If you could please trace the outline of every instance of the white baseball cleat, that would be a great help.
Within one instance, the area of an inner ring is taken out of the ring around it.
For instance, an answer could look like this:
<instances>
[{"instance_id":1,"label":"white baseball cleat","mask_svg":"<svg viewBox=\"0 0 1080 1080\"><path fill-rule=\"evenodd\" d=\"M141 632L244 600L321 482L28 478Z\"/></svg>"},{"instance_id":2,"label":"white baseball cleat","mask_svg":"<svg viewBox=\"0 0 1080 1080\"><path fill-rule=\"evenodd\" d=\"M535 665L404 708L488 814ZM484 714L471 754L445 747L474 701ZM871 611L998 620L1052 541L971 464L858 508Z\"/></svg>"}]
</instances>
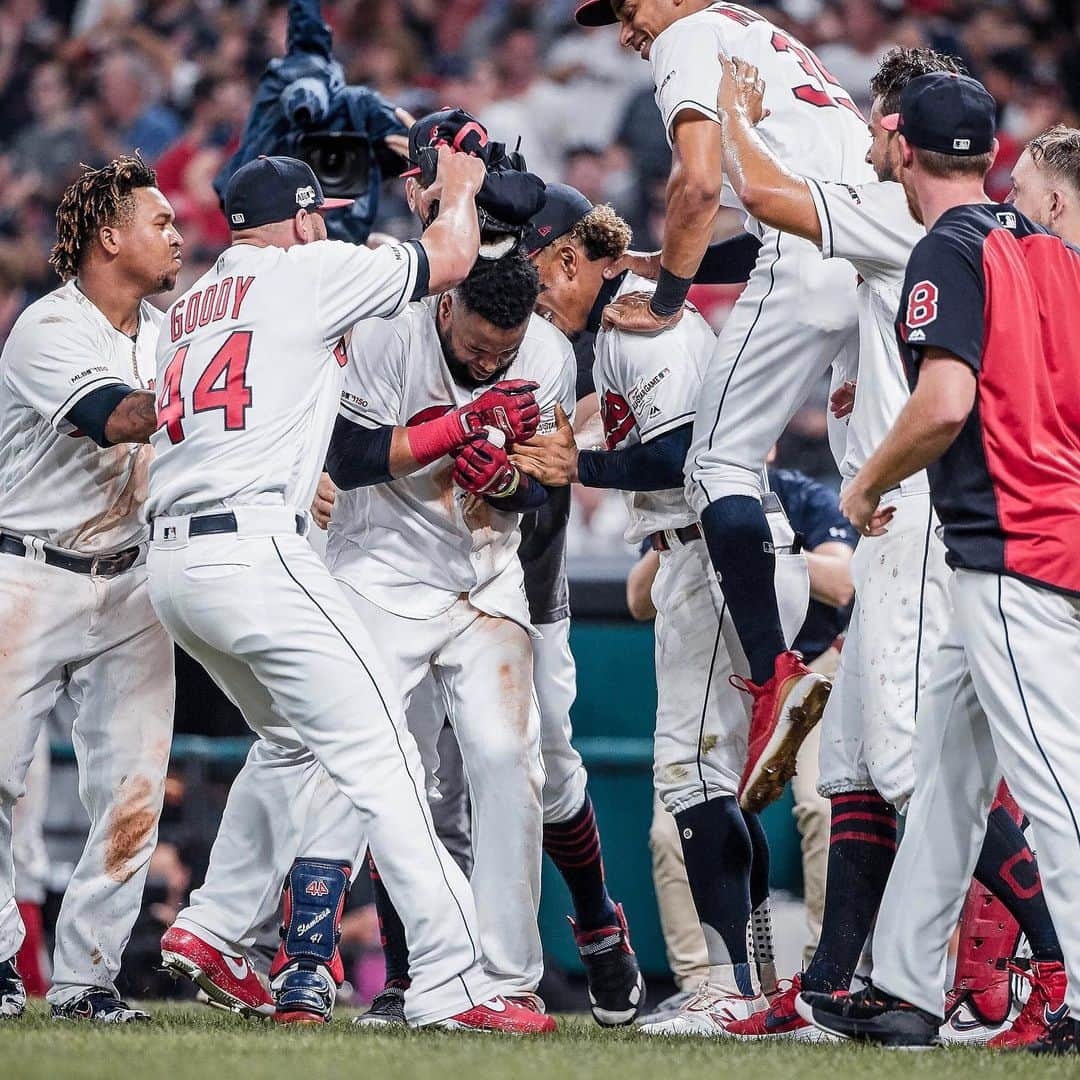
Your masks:
<instances>
[{"instance_id":1,"label":"white baseball cleat","mask_svg":"<svg viewBox=\"0 0 1080 1080\"><path fill-rule=\"evenodd\" d=\"M680 1011L668 1019L638 1026L636 1030L642 1034L660 1036L682 1036L704 1038L728 1038L727 1023L747 1019L759 1010L768 1008L768 1002L762 995L752 996L738 996L717 989L705 983Z\"/></svg>"}]
</instances>

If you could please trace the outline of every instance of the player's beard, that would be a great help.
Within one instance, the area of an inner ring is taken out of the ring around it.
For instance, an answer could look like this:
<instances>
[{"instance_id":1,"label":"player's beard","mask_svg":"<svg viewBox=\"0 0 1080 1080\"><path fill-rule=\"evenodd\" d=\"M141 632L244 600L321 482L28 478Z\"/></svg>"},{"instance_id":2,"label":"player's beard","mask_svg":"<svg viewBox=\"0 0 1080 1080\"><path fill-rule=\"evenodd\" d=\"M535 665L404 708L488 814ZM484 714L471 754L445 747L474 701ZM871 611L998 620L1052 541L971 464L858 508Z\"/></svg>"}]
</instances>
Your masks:
<instances>
[{"instance_id":1,"label":"player's beard","mask_svg":"<svg viewBox=\"0 0 1080 1080\"><path fill-rule=\"evenodd\" d=\"M436 322L436 328L445 362L453 380L460 386L469 389L476 389L488 385L499 380L511 364L512 359L485 378L479 379L473 376L467 364L460 360L454 352L449 332L445 332Z\"/></svg>"}]
</instances>

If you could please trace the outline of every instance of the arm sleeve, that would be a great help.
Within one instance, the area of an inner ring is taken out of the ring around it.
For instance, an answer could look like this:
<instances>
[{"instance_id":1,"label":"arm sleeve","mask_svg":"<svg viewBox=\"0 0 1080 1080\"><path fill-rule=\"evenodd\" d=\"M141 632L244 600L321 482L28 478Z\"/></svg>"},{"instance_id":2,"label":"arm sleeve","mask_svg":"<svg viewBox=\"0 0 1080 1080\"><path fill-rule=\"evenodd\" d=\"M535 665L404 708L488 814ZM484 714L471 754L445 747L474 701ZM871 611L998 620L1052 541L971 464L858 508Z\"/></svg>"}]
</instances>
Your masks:
<instances>
[{"instance_id":1,"label":"arm sleeve","mask_svg":"<svg viewBox=\"0 0 1080 1080\"><path fill-rule=\"evenodd\" d=\"M401 414L404 400L404 363L408 347L406 332L396 321L370 320L358 324L354 329L348 345L348 361L341 395L340 414L354 424L370 428L405 423Z\"/></svg>"},{"instance_id":2,"label":"arm sleeve","mask_svg":"<svg viewBox=\"0 0 1080 1080\"><path fill-rule=\"evenodd\" d=\"M864 277L889 273L898 276L902 274L914 246L924 234L924 229L911 218L902 186L894 182L876 182L856 186L807 178L807 183L816 208L822 235L822 253L825 258L848 259Z\"/></svg>"},{"instance_id":3,"label":"arm sleeve","mask_svg":"<svg viewBox=\"0 0 1080 1080\"><path fill-rule=\"evenodd\" d=\"M374 250L337 241L322 241L308 246L318 249L317 290L317 309L321 327L326 327L326 341L333 342L360 320L374 317L391 318L399 314L411 300L427 292L427 259L421 245L413 240L401 245L386 245Z\"/></svg>"},{"instance_id":4,"label":"arm sleeve","mask_svg":"<svg viewBox=\"0 0 1080 1080\"><path fill-rule=\"evenodd\" d=\"M977 373L981 368L984 334L985 285L980 265L974 259L982 252L969 250L955 237L931 232L920 241L911 254L907 269L898 320L900 332L918 366L927 347L936 347L948 352L965 362Z\"/></svg>"},{"instance_id":5,"label":"arm sleeve","mask_svg":"<svg viewBox=\"0 0 1080 1080\"><path fill-rule=\"evenodd\" d=\"M9 341L5 354L8 359L6 378L15 395L40 415L60 434L70 434L77 428L67 416L88 395L100 388L125 386L122 380L112 373L110 366L93 355L94 345L87 337L86 327L67 316L44 314L38 323L19 329L17 339Z\"/></svg>"},{"instance_id":6,"label":"arm sleeve","mask_svg":"<svg viewBox=\"0 0 1080 1080\"><path fill-rule=\"evenodd\" d=\"M613 451L580 451L578 459L579 480L584 486L632 491L664 490L681 487L684 482L684 466L692 435L692 421L651 440Z\"/></svg>"},{"instance_id":7,"label":"arm sleeve","mask_svg":"<svg viewBox=\"0 0 1080 1080\"><path fill-rule=\"evenodd\" d=\"M336 420L326 459L326 468L336 487L345 490L392 481L389 462L393 429L392 425L369 427L354 423L340 414Z\"/></svg>"},{"instance_id":8,"label":"arm sleeve","mask_svg":"<svg viewBox=\"0 0 1080 1080\"><path fill-rule=\"evenodd\" d=\"M709 246L694 279L695 284L742 284L748 280L756 262L762 243L757 237L745 232Z\"/></svg>"},{"instance_id":9,"label":"arm sleeve","mask_svg":"<svg viewBox=\"0 0 1080 1080\"><path fill-rule=\"evenodd\" d=\"M91 439L99 446L104 448L112 445L105 436L105 427L112 414L121 401L136 390L125 383L116 383L96 388L80 399L66 414L66 418L73 427Z\"/></svg>"}]
</instances>

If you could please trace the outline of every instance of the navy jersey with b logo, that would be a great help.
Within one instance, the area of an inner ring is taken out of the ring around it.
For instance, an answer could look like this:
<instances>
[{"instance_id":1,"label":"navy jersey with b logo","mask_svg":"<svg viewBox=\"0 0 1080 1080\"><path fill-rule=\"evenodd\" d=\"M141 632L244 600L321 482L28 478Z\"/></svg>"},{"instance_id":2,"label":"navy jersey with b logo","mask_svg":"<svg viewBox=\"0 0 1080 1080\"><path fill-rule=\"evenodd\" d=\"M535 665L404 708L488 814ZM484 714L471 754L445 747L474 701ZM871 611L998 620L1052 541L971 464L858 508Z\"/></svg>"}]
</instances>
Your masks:
<instances>
[{"instance_id":1,"label":"navy jersey with b logo","mask_svg":"<svg viewBox=\"0 0 1080 1080\"><path fill-rule=\"evenodd\" d=\"M1028 220L1009 204L979 204L947 210L914 249L909 260L897 323L901 349L914 386L927 348L938 347L972 367L978 381L975 404L955 442L928 471L934 505L943 526L949 565L1010 575L1080 596L1080 252Z\"/></svg>"}]
</instances>

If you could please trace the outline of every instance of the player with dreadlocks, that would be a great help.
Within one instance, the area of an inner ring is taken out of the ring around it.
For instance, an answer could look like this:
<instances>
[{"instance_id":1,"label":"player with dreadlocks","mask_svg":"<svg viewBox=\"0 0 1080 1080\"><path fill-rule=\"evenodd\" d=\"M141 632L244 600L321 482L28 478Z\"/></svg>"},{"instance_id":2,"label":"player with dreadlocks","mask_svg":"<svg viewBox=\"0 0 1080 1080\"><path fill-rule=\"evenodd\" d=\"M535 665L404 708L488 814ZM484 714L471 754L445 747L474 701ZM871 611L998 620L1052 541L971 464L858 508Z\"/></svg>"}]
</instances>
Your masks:
<instances>
[{"instance_id":1,"label":"player with dreadlocks","mask_svg":"<svg viewBox=\"0 0 1080 1080\"><path fill-rule=\"evenodd\" d=\"M172 645L150 606L146 582L147 529L142 518L155 417L153 375L161 314L145 298L173 288L180 268L182 240L152 170L136 154L84 172L63 195L57 214L57 240L50 261L65 284L27 308L17 321L0 356L0 744L0 1018L20 1015L26 995L13 961L25 934L13 894L12 817L40 729L59 696L65 693L77 704L74 730L82 800L90 819L90 833L67 888L57 923L52 987L48 995L55 1018L120 1023L150 1019L121 1000L113 982L136 917L157 832L170 746L174 695Z\"/></svg>"}]
</instances>

